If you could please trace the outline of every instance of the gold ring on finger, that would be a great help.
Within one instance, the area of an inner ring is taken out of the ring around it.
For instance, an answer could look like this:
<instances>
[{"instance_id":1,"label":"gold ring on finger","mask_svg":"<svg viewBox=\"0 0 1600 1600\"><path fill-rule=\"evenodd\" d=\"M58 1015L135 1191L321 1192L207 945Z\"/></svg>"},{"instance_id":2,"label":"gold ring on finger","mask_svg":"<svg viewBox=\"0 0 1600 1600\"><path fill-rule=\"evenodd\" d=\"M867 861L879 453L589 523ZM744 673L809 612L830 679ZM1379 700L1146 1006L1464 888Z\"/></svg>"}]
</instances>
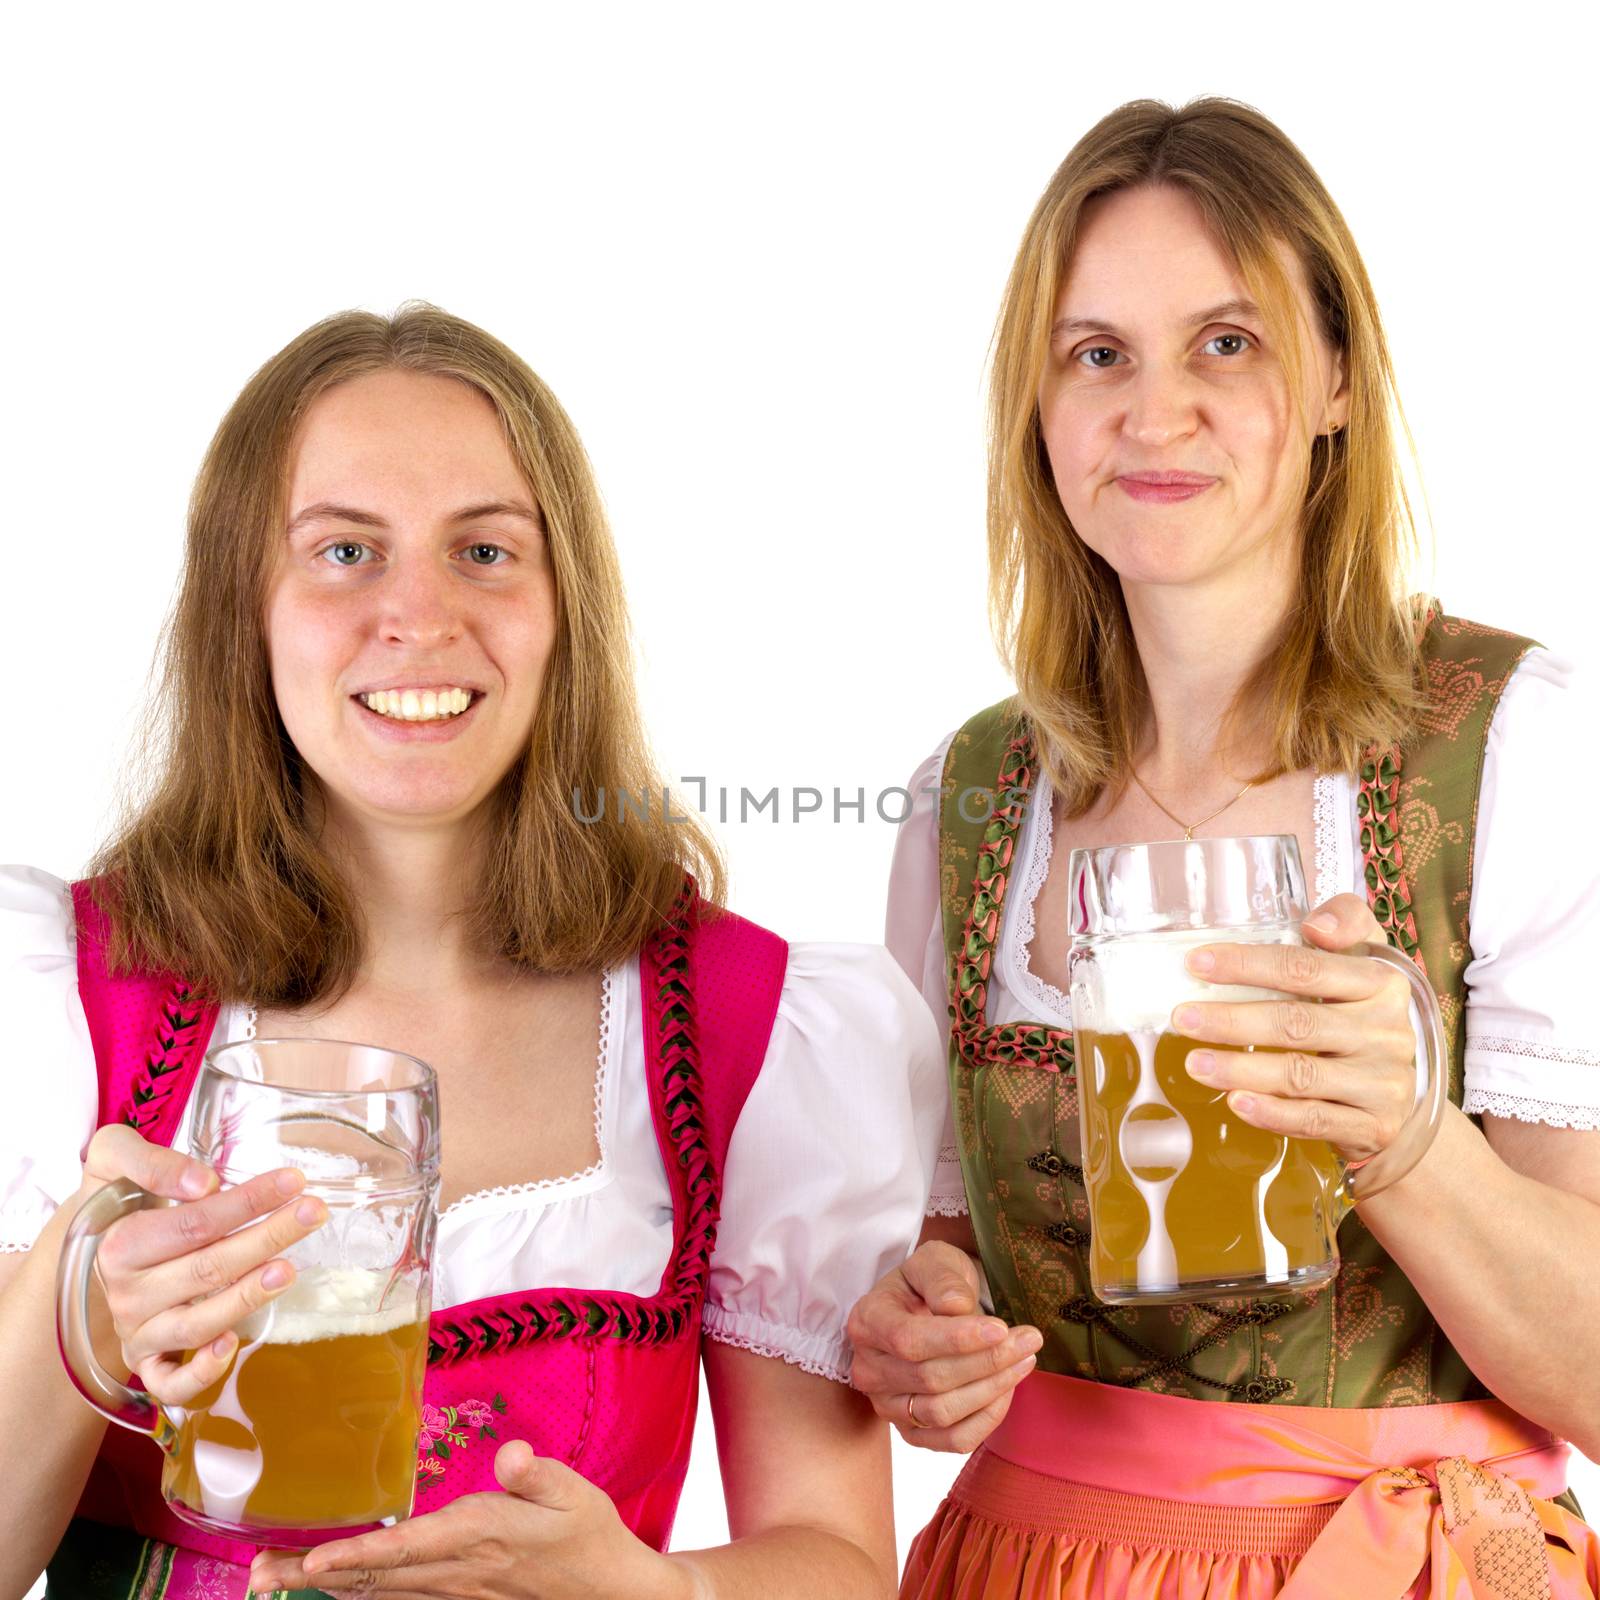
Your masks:
<instances>
[{"instance_id":1,"label":"gold ring on finger","mask_svg":"<svg viewBox=\"0 0 1600 1600\"><path fill-rule=\"evenodd\" d=\"M915 1396L908 1393L907 1398L907 1406L909 1425L915 1429L920 1429L925 1426L918 1418L915 1412Z\"/></svg>"}]
</instances>

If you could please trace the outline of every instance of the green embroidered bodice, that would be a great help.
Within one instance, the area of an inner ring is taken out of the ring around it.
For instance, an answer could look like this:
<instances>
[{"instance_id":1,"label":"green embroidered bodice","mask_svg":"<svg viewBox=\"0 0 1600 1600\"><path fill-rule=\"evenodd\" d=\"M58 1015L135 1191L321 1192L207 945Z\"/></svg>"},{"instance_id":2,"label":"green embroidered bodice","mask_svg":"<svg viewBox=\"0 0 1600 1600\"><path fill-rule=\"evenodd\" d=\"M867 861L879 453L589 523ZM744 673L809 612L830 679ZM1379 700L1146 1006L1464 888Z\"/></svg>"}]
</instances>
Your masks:
<instances>
[{"instance_id":1,"label":"green embroidered bodice","mask_svg":"<svg viewBox=\"0 0 1600 1600\"><path fill-rule=\"evenodd\" d=\"M952 1022L949 1066L957 1135L974 1230L999 1316L1042 1330L1041 1370L1207 1399L1327 1406L1418 1404L1479 1398L1488 1393L1437 1326L1417 1292L1355 1213L1337 1234L1341 1265L1336 1280L1318 1290L1280 1298L1131 1309L1106 1307L1090 1294L1086 1250L1090 1223L1080 1164L1077 1087L1071 1033L1039 1022L987 1023L987 988L1021 824L1038 769L1032 735L1012 700L975 715L955 736L945 765L941 803L940 882ZM1434 615L1424 640L1430 698L1416 731L1397 748L1370 753L1359 774L1358 808L1367 897L1390 942L1421 963L1439 997L1450 1055L1449 1098L1463 1103L1464 972L1471 955L1467 924L1479 783L1489 723L1503 686L1533 642L1459 619Z\"/></svg>"}]
</instances>

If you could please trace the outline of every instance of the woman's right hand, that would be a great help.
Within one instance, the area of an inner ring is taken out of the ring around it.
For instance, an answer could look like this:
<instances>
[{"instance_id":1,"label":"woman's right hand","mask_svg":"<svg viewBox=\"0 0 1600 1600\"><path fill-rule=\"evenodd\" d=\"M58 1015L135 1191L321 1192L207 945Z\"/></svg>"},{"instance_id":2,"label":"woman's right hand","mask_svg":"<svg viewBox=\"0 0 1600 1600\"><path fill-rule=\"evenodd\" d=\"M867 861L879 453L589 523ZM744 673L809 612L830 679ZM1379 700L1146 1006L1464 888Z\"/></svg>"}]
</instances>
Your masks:
<instances>
[{"instance_id":1,"label":"woman's right hand","mask_svg":"<svg viewBox=\"0 0 1600 1600\"><path fill-rule=\"evenodd\" d=\"M111 1224L99 1242L95 1264L125 1363L158 1402L183 1406L225 1374L237 1347L236 1325L291 1284L295 1269L279 1254L320 1226L327 1218L326 1206L315 1198L289 1204L304 1186L304 1175L294 1167L279 1168L221 1192L215 1171L171 1149L148 1142L132 1128L118 1124L99 1128L88 1145L80 1194L83 1199L110 1182L127 1177L152 1194L178 1203L136 1211Z\"/></svg>"},{"instance_id":2,"label":"woman's right hand","mask_svg":"<svg viewBox=\"0 0 1600 1600\"><path fill-rule=\"evenodd\" d=\"M877 1414L893 1423L908 1443L925 1448L966 1453L976 1448L1005 1417L1016 1385L1033 1369L1043 1335L1029 1325L1010 1328L1000 1319L980 1313L978 1270L971 1256L951 1243L926 1241L855 1304L846 1325L853 1352L851 1384L869 1397Z\"/></svg>"}]
</instances>

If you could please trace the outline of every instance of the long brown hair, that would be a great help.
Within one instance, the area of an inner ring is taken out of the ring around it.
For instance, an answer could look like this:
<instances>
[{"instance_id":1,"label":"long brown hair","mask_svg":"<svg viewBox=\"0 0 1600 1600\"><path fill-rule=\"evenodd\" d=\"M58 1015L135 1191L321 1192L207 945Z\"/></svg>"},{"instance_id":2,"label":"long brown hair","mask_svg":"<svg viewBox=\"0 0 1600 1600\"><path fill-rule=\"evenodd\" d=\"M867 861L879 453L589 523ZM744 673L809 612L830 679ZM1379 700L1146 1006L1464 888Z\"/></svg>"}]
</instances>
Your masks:
<instances>
[{"instance_id":1,"label":"long brown hair","mask_svg":"<svg viewBox=\"0 0 1600 1600\"><path fill-rule=\"evenodd\" d=\"M1163 183L1191 196L1262 308L1294 396L1300 394L1301 354L1294 291L1273 246L1285 241L1303 264L1322 333L1343 357L1351 407L1346 428L1302 451L1300 592L1275 649L1241 690L1232 712L1259 718L1272 739L1269 772L1352 769L1368 746L1400 738L1421 702L1418 609L1406 590L1417 539L1390 414L1405 428L1374 292L1346 222L1305 157L1269 119L1239 102L1208 96L1177 109L1156 100L1135 100L1110 113L1079 140L1052 178L1027 225L997 320L991 373L988 496L991 618L1003 656L1016 677L1019 703L1040 733L1041 755L1071 814L1085 812L1102 790L1121 791L1149 700L1117 573L1077 536L1057 494L1040 427L1038 397L1054 313L1088 201L1117 190Z\"/></svg>"},{"instance_id":2,"label":"long brown hair","mask_svg":"<svg viewBox=\"0 0 1600 1600\"><path fill-rule=\"evenodd\" d=\"M269 673L262 617L286 524L289 459L297 427L313 400L337 384L389 368L451 377L473 386L495 406L509 448L542 512L556 581L557 632L528 746L486 803L487 866L466 913L479 947L532 970L565 971L610 964L633 952L670 909L689 870L707 901L721 903L726 879L717 848L697 820L670 819L637 712L621 574L584 447L555 397L516 354L480 328L427 304L409 303L391 317L352 311L329 317L302 333L253 376L220 424L193 486L181 587L165 635L160 686L147 723L150 783L94 862L115 927L114 962L175 971L221 998L287 1006L337 998L356 976L364 937L358 908L349 886L307 817L307 772L278 715ZM605 813L592 823L586 817L604 795Z\"/></svg>"}]
</instances>

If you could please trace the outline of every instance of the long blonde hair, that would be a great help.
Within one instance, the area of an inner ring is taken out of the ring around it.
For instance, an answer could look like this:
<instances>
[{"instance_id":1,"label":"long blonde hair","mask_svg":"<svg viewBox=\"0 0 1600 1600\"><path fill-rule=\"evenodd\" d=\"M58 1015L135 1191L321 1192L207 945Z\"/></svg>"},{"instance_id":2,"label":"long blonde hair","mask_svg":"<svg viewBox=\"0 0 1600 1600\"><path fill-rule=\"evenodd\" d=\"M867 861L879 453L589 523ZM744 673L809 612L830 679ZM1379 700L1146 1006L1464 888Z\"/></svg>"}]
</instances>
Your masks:
<instances>
[{"instance_id":1,"label":"long blonde hair","mask_svg":"<svg viewBox=\"0 0 1600 1600\"><path fill-rule=\"evenodd\" d=\"M717 849L697 820L669 819L667 805L609 803L597 821L580 819L574 797L664 796L638 717L621 575L588 460L573 425L549 390L517 355L482 329L430 305L411 302L391 317L352 311L329 317L302 333L253 376L220 424L198 474L190 503L182 584L164 639L161 686L148 722L151 782L93 863L114 928L115 964L175 971L220 998L287 1006L337 998L355 977L362 950L361 916L348 884L307 820L307 775L279 717L271 685L263 625L268 589L285 531L289 460L296 428L314 399L339 383L389 368L452 377L472 386L494 405L508 446L542 512L555 576L558 628L528 746L485 804L489 856L467 916L479 947L532 970L561 971L608 965L632 953L672 907L686 870L696 874L703 898L720 904L726 879Z\"/></svg>"},{"instance_id":2,"label":"long blonde hair","mask_svg":"<svg viewBox=\"0 0 1600 1600\"><path fill-rule=\"evenodd\" d=\"M1305 157L1273 123L1249 106L1210 96L1177 109L1155 100L1131 101L1109 114L1081 138L1055 173L1026 226L997 321L991 372L988 495L991 621L1048 768L1072 815L1082 814L1102 791L1121 792L1147 708L1146 687L1117 574L1076 534L1057 494L1039 423L1038 397L1055 309L1088 201L1117 190L1155 184L1175 185L1193 199L1263 310L1294 396L1300 394L1301 356L1294 288L1273 247L1283 240L1302 262L1323 335L1344 358L1350 421L1336 436L1319 435L1297 461L1303 480L1300 592L1276 648L1241 691L1232 713L1259 718L1271 737L1271 774L1302 769L1349 770L1367 747L1400 738L1420 705L1419 607L1406 594L1416 535L1390 413L1405 427L1374 292L1346 222Z\"/></svg>"}]
</instances>

